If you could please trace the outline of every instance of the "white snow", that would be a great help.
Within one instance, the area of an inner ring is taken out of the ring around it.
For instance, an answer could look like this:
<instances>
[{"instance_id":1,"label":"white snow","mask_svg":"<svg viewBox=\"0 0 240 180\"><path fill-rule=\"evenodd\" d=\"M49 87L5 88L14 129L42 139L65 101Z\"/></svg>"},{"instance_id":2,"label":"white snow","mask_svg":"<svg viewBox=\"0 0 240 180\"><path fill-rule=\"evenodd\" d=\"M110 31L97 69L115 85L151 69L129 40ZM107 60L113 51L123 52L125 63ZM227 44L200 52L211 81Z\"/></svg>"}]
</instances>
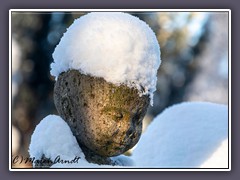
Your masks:
<instances>
[{"instance_id":1,"label":"white snow","mask_svg":"<svg viewBox=\"0 0 240 180\"><path fill-rule=\"evenodd\" d=\"M228 139L225 139L222 143L217 149L211 156L211 157L206 160L201 166L201 168L213 168L211 167L218 168L227 168L228 166L228 155L227 157L228 151Z\"/></svg>"},{"instance_id":2,"label":"white snow","mask_svg":"<svg viewBox=\"0 0 240 180\"><path fill-rule=\"evenodd\" d=\"M134 164L131 159L123 155L118 156L111 159L118 164L118 166L100 165L87 162L84 155L70 129L66 122L60 117L55 115L49 115L42 120L37 126L31 138L31 142L29 147L29 151L30 157L35 159L34 164L38 160L40 160L44 153L46 158L50 158L53 162L57 162L59 156L61 160L70 162L76 158L80 160L76 160L72 163L64 162L63 163L59 162L52 165L51 168L77 168L96 167L100 168L109 167L113 167L111 168L122 166L131 166Z\"/></svg>"},{"instance_id":3,"label":"white snow","mask_svg":"<svg viewBox=\"0 0 240 180\"><path fill-rule=\"evenodd\" d=\"M135 162L137 166L142 167L175 168L190 168L207 167L216 168L221 166L227 168L228 166L227 162L228 158L227 142L228 136L228 111L227 106L218 104L199 102L194 102L190 103L184 103L176 105L166 109L165 111L155 118L141 138L137 146L133 152L132 158ZM219 148L223 142L225 148Z\"/></svg>"},{"instance_id":4,"label":"white snow","mask_svg":"<svg viewBox=\"0 0 240 180\"><path fill-rule=\"evenodd\" d=\"M37 159L41 159L42 156L45 155L45 157L50 158L53 162L57 156L58 156L62 157L60 158L66 160L71 160L75 158L77 156L83 158L81 159L85 159L84 155L79 147L75 137L73 136L71 131L69 127L64 120L63 120L58 116L54 115L50 115L46 117L38 124L31 138L31 142L29 147L29 151L30 157Z\"/></svg>"},{"instance_id":5,"label":"white snow","mask_svg":"<svg viewBox=\"0 0 240 180\"><path fill-rule=\"evenodd\" d=\"M107 81L116 85L125 84L131 87L136 87L139 91L139 95L148 94L152 101L153 93L156 89L157 71L161 62L160 57L160 48L158 42L154 33L149 26L138 18L127 13L113 12L93 12L76 19L72 25L67 30L61 39L60 43L56 47L53 56L54 61L51 65L51 74L57 78L60 73L73 69L79 70L81 73L103 78Z\"/></svg>"}]
</instances>

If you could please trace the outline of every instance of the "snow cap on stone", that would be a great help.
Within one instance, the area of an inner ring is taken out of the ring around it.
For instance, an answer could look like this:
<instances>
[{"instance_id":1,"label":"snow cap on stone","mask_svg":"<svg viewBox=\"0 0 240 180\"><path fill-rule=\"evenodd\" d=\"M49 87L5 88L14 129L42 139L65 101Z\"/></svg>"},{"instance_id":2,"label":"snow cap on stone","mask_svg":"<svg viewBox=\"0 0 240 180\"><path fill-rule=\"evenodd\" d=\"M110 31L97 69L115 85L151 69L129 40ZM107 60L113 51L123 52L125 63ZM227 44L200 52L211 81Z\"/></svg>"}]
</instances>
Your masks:
<instances>
[{"instance_id":1,"label":"snow cap on stone","mask_svg":"<svg viewBox=\"0 0 240 180\"><path fill-rule=\"evenodd\" d=\"M73 24L67 29L53 53L53 57L54 61L51 65L51 74L57 78L60 73L73 69L79 70L81 73L97 77L102 77L108 82L118 85L120 84L124 84L128 86L138 88L140 96L145 94L149 95L152 101L153 93L156 90L157 72L161 62L160 57L160 48L156 36L150 27L143 21L136 17L126 13L116 12L92 12L94 13L89 13L75 20Z\"/></svg>"}]
</instances>

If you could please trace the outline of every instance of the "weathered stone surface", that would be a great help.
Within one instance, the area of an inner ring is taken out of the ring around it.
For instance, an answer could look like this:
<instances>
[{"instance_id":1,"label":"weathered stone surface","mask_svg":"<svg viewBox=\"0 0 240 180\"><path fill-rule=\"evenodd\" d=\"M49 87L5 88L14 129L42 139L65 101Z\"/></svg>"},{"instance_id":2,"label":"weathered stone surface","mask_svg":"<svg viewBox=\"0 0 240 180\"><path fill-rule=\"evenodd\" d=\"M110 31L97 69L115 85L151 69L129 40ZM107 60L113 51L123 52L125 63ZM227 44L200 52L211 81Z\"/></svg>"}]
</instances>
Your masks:
<instances>
[{"instance_id":1,"label":"weathered stone surface","mask_svg":"<svg viewBox=\"0 0 240 180\"><path fill-rule=\"evenodd\" d=\"M117 86L107 82L103 78L91 77L92 76L82 74L76 70L70 70L59 75L59 76L54 88L54 99L55 105L61 117L67 122L77 139L85 154L87 160L91 161L94 152L98 156L106 157L115 156L123 153L134 146L139 140L142 130L142 120L146 112L150 99L147 95L139 97L137 89L127 87L124 85ZM90 149L91 153L87 153L87 149ZM109 164L104 162L101 164Z\"/></svg>"}]
</instances>

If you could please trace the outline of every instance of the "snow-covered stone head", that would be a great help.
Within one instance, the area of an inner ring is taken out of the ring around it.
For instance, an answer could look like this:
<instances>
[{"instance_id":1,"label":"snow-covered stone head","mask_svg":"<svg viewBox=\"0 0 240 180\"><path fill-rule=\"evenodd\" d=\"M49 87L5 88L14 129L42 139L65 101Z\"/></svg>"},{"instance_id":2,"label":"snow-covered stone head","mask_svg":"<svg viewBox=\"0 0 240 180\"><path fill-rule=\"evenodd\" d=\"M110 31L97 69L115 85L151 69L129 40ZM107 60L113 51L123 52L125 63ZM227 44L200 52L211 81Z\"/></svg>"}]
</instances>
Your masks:
<instances>
[{"instance_id":1,"label":"snow-covered stone head","mask_svg":"<svg viewBox=\"0 0 240 180\"><path fill-rule=\"evenodd\" d=\"M75 20L73 24L68 29L61 39L60 43L56 47L53 56L54 61L51 65L51 74L57 78L60 73L65 72L71 69L79 70L81 73L95 77L103 77L106 81L117 85L122 84L138 89L140 95L150 95L152 105L153 92L156 90L157 72L161 62L160 57L160 48L156 36L150 27L143 21L136 17L126 13L114 12L94 12L83 16Z\"/></svg>"},{"instance_id":2,"label":"snow-covered stone head","mask_svg":"<svg viewBox=\"0 0 240 180\"><path fill-rule=\"evenodd\" d=\"M138 141L140 137L142 129L142 120L146 112L149 103L152 102L153 94L156 88L157 70L160 64L160 49L155 34L146 23L135 17L125 13L107 12L109 13L98 12L85 15L76 20L68 29L57 46L53 54L54 61L51 65L51 74L56 77L56 82L54 90L54 98L56 107L59 113L62 117L69 125L81 145L102 156L114 156L122 153L135 145Z\"/></svg>"}]
</instances>

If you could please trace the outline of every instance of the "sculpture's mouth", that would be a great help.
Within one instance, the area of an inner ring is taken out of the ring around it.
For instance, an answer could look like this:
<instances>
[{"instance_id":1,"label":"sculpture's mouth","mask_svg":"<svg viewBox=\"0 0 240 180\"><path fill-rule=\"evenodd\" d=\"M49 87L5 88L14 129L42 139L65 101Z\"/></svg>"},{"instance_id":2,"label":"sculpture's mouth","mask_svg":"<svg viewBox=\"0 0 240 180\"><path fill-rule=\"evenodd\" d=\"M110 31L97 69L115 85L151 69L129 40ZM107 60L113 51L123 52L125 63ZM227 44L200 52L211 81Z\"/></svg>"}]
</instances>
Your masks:
<instances>
[{"instance_id":1,"label":"sculpture's mouth","mask_svg":"<svg viewBox=\"0 0 240 180\"><path fill-rule=\"evenodd\" d=\"M141 134L142 127L141 125L143 124L139 124L138 127L131 127L126 130L123 131L122 129L116 129L113 133L111 137L107 138L107 141L105 138L104 144L101 145L101 146L96 153L97 153L104 156L116 156L121 154L127 151L133 147L135 145L136 145L140 138Z\"/></svg>"}]
</instances>

